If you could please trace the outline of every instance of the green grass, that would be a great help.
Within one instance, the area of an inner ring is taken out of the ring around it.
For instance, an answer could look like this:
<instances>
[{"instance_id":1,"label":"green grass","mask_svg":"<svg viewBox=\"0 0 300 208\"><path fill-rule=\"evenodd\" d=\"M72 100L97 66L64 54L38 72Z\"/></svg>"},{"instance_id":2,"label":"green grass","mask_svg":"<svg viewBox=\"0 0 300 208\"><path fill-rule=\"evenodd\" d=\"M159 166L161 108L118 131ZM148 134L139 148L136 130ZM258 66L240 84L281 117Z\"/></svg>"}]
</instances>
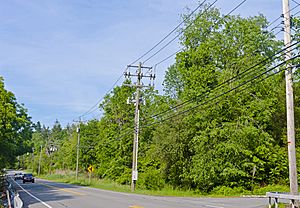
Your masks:
<instances>
[{"instance_id":1,"label":"green grass","mask_svg":"<svg viewBox=\"0 0 300 208\"><path fill-rule=\"evenodd\" d=\"M278 208L285 208L290 207L289 204L279 203L278 204ZM275 208L275 204L272 204L271 208Z\"/></svg>"},{"instance_id":2,"label":"green grass","mask_svg":"<svg viewBox=\"0 0 300 208\"><path fill-rule=\"evenodd\" d=\"M148 190L137 186L135 193L148 195L167 196L194 197L202 197L206 196L213 197L237 197L245 195L264 195L268 192L274 191L281 192L288 192L289 190L287 186L277 185L270 185L263 187L258 187L254 188L253 192L239 188L232 188L221 186L222 187L217 187L209 194L205 193L197 192L193 190L185 190L175 189L170 186L166 186L160 190ZM69 173L59 174L45 175L41 175L40 179L41 178L54 181L59 182L67 183L76 185L85 186L107 190L122 192L131 193L131 189L130 185L122 185L115 182L107 179L103 179L91 178L90 183L87 175L79 175L77 181L74 173L70 172Z\"/></svg>"},{"instance_id":3,"label":"green grass","mask_svg":"<svg viewBox=\"0 0 300 208\"><path fill-rule=\"evenodd\" d=\"M131 191L131 186L129 185L122 185L115 182L111 180L105 179L98 179L92 178L90 184L88 177L80 175L76 181L75 175L71 174L65 175L57 174L53 174L51 175L41 175L40 178L41 178L58 182L68 183L71 184L83 186L87 186L101 189L122 192L130 193ZM166 187L160 190L150 190L144 189L137 187L135 191L135 193L140 194L150 195L167 196L190 196L195 197L204 196L204 194L200 194L190 190L184 190L174 189L171 187Z\"/></svg>"}]
</instances>

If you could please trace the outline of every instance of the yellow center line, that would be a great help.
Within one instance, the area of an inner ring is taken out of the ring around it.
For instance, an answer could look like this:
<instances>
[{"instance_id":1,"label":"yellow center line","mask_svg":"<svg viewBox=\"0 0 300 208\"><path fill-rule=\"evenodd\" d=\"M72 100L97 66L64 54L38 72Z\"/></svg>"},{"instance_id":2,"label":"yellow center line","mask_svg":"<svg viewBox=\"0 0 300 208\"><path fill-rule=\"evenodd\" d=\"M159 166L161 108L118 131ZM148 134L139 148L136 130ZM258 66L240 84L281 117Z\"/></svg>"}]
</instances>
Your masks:
<instances>
[{"instance_id":1,"label":"yellow center line","mask_svg":"<svg viewBox=\"0 0 300 208\"><path fill-rule=\"evenodd\" d=\"M59 188L54 186L42 183L37 183L43 185L47 187L48 187L62 191L70 193L77 195L82 195L80 196L86 195L75 191L74 191L63 188Z\"/></svg>"},{"instance_id":2,"label":"yellow center line","mask_svg":"<svg viewBox=\"0 0 300 208\"><path fill-rule=\"evenodd\" d=\"M144 207L137 205L133 205L128 208L144 208Z\"/></svg>"}]
</instances>

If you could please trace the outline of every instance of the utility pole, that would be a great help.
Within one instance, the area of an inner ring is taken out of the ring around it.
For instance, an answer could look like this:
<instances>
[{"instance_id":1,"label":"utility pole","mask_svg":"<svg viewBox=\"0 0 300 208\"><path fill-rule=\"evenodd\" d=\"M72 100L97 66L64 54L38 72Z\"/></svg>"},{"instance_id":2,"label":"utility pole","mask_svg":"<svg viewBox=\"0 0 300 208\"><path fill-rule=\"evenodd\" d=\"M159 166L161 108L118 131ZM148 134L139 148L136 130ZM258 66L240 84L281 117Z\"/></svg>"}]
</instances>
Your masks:
<instances>
[{"instance_id":1,"label":"utility pole","mask_svg":"<svg viewBox=\"0 0 300 208\"><path fill-rule=\"evenodd\" d=\"M41 165L42 151L42 145L39 147L41 148L39 158L38 172L38 176L40 176Z\"/></svg>"},{"instance_id":2,"label":"utility pole","mask_svg":"<svg viewBox=\"0 0 300 208\"><path fill-rule=\"evenodd\" d=\"M79 157L79 153L80 137L80 127L81 119L79 116L79 123L77 129L77 135L78 133L77 138L77 150L76 165L76 180L78 180L78 173Z\"/></svg>"},{"instance_id":3,"label":"utility pole","mask_svg":"<svg viewBox=\"0 0 300 208\"><path fill-rule=\"evenodd\" d=\"M295 138L294 115L294 107L293 88L292 71L292 67L291 63L287 63L287 68L285 72L286 86L286 99L287 121L287 137L288 147L289 169L290 189L290 193L294 195L298 195L298 183L297 174L296 161ZM290 15L289 0L283 0L283 7L284 29L284 41L285 47L290 47L291 44L291 22ZM291 57L291 52L290 48L286 49L285 59L287 62Z\"/></svg>"},{"instance_id":4,"label":"utility pole","mask_svg":"<svg viewBox=\"0 0 300 208\"><path fill-rule=\"evenodd\" d=\"M153 75L151 71L150 75L144 75L141 70L145 69L152 70L152 67L148 67L142 66L142 63L139 63L138 66L129 65L128 68L137 68L137 70L135 74L130 74L130 72L124 72L125 78L136 77L137 77L137 82L134 86L134 84L123 84L126 86L135 87L136 89L136 94L135 99L134 101L130 101L129 97L127 103L129 104L130 102L134 103L135 104L135 108L134 129L133 150L132 163L132 176L131 191L134 191L136 187L136 183L138 178L137 161L138 163L138 149L139 129L139 122L140 102L143 100L140 100L141 96L140 97L140 92L141 88L146 87L141 83L142 77L146 77L150 78L150 81L155 79L155 75Z\"/></svg>"}]
</instances>

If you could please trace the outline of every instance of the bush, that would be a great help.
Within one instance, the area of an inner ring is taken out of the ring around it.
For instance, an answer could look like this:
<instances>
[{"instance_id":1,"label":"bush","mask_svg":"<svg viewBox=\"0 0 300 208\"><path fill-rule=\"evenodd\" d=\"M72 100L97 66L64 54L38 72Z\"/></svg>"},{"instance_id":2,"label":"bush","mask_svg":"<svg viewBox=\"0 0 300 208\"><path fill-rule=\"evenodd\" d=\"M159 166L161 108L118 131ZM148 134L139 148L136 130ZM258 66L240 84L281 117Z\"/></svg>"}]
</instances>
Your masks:
<instances>
[{"instance_id":1,"label":"bush","mask_svg":"<svg viewBox=\"0 0 300 208\"><path fill-rule=\"evenodd\" d=\"M164 188L165 182L163 178L162 179L162 175L159 170L152 168L148 168L146 172L142 173L141 172L140 181L141 186L149 190L159 190L163 188Z\"/></svg>"}]
</instances>

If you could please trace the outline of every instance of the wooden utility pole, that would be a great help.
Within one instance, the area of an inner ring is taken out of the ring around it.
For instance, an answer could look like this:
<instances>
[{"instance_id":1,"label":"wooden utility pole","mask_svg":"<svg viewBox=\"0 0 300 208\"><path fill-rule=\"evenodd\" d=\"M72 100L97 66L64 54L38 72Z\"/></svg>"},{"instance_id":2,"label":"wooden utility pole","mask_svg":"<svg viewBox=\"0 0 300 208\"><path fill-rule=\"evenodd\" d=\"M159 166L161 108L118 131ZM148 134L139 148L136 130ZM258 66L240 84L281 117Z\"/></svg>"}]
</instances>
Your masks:
<instances>
[{"instance_id":1,"label":"wooden utility pole","mask_svg":"<svg viewBox=\"0 0 300 208\"><path fill-rule=\"evenodd\" d=\"M141 81L141 64L140 62L138 66L137 77L137 85L135 102L135 106L134 131L133 150L132 169L132 179L131 190L134 191L136 186L136 182L138 177L137 163L138 157L138 147L139 129L139 114L140 108L139 110L140 100L140 86L139 88Z\"/></svg>"},{"instance_id":2,"label":"wooden utility pole","mask_svg":"<svg viewBox=\"0 0 300 208\"><path fill-rule=\"evenodd\" d=\"M295 138L294 115L294 107L293 88L292 71L292 67L291 63L287 63L287 68L285 72L286 86L286 99L287 121L287 137L288 147L289 169L290 189L290 193L294 195L298 195L298 185L297 174L296 161ZM286 48L285 59L287 62L291 57L291 49L289 48L291 44L291 24L289 4L289 0L283 0L283 7L284 29L284 43Z\"/></svg>"},{"instance_id":3,"label":"wooden utility pole","mask_svg":"<svg viewBox=\"0 0 300 208\"><path fill-rule=\"evenodd\" d=\"M79 153L80 137L80 128L81 118L79 118L79 123L77 129L77 149L76 164L76 180L78 180L78 174L79 158Z\"/></svg>"},{"instance_id":4,"label":"wooden utility pole","mask_svg":"<svg viewBox=\"0 0 300 208\"><path fill-rule=\"evenodd\" d=\"M40 176L41 165L42 151L42 145L39 147L41 148L40 151L39 159L38 172L38 176Z\"/></svg>"},{"instance_id":5,"label":"wooden utility pole","mask_svg":"<svg viewBox=\"0 0 300 208\"><path fill-rule=\"evenodd\" d=\"M125 72L125 77L128 78L132 76L137 77L137 82L135 85L131 84L124 84L125 86L136 87L136 91L135 100L130 102L128 98L128 103L132 102L135 104L135 108L134 129L133 150L132 161L132 177L131 190L134 191L136 187L136 183L138 178L137 161L138 163L138 150L139 130L139 121L140 103L141 99L140 92L141 88L146 87L141 82L141 81L143 77L147 77L154 80L155 79L155 75L151 74L153 73L151 72L150 75L145 75L142 73L142 69L146 69L150 70L153 68L151 67L145 67L140 63L136 66L129 65L128 68L134 67L132 68L137 68L137 70L135 74L131 74L127 72Z\"/></svg>"}]
</instances>

